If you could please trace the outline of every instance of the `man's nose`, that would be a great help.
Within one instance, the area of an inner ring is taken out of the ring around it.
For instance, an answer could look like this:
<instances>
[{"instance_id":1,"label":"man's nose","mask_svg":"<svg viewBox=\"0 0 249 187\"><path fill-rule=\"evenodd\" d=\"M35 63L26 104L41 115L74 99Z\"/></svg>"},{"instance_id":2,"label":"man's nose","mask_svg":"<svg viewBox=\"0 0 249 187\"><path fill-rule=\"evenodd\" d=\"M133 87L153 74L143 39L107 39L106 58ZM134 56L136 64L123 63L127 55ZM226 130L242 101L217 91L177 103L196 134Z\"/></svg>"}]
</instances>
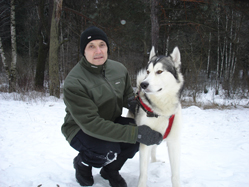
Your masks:
<instances>
[{"instance_id":1,"label":"man's nose","mask_svg":"<svg viewBox=\"0 0 249 187\"><path fill-rule=\"evenodd\" d=\"M101 53L101 51L100 47L96 47L96 53Z\"/></svg>"}]
</instances>

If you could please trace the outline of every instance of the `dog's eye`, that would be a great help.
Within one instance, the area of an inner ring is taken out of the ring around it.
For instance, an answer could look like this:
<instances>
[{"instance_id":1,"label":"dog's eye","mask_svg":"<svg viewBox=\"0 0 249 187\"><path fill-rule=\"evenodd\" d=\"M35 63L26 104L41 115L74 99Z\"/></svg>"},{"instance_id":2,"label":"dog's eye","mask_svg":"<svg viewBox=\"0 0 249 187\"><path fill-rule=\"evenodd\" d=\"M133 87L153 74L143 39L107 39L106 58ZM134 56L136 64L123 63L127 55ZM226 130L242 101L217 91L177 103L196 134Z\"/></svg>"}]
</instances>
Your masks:
<instances>
[{"instance_id":1,"label":"dog's eye","mask_svg":"<svg viewBox=\"0 0 249 187\"><path fill-rule=\"evenodd\" d=\"M160 70L159 70L155 73L160 74L164 71Z\"/></svg>"},{"instance_id":2,"label":"dog's eye","mask_svg":"<svg viewBox=\"0 0 249 187\"><path fill-rule=\"evenodd\" d=\"M147 74L149 74L150 73L147 69Z\"/></svg>"}]
</instances>

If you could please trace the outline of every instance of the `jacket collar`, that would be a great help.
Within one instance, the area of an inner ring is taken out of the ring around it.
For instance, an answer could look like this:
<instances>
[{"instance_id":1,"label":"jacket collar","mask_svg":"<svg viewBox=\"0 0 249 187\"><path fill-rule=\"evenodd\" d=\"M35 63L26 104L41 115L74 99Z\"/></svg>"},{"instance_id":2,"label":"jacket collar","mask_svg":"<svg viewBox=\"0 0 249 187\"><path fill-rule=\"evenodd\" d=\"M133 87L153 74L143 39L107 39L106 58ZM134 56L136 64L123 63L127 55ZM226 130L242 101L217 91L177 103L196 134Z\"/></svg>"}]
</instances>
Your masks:
<instances>
[{"instance_id":1,"label":"jacket collar","mask_svg":"<svg viewBox=\"0 0 249 187\"><path fill-rule=\"evenodd\" d=\"M87 61L85 57L82 57L82 58L79 63L80 63L81 67L82 66L90 72L95 74L99 74L102 73L105 68L106 64L106 62L102 65L94 65Z\"/></svg>"}]
</instances>

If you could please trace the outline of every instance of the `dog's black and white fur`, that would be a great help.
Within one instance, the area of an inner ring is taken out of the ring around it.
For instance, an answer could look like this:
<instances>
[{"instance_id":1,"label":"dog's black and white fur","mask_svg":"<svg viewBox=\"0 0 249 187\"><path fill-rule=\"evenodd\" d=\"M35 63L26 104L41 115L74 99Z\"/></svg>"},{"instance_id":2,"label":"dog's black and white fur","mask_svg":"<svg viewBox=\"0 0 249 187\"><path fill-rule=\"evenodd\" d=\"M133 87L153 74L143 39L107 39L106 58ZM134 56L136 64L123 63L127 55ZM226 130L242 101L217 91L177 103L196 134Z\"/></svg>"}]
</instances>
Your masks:
<instances>
[{"instance_id":1,"label":"dog's black and white fur","mask_svg":"<svg viewBox=\"0 0 249 187\"><path fill-rule=\"evenodd\" d=\"M137 83L138 95L144 104L148 106L155 113L154 117L150 117L142 107L138 106L135 115L135 120L137 125L147 125L164 135L165 132L169 124L169 118L173 115L175 115L171 130L166 139L171 167L171 172L172 176L171 179L173 187L180 187L180 134L182 121L180 98L184 83L183 76L180 71L181 62L180 51L176 46L170 56L155 56L154 46L151 51L149 61L146 69L140 71L137 76ZM140 174L138 187L146 187L148 166L150 155L152 163L156 161L156 146L147 146L143 144L140 144Z\"/></svg>"}]
</instances>

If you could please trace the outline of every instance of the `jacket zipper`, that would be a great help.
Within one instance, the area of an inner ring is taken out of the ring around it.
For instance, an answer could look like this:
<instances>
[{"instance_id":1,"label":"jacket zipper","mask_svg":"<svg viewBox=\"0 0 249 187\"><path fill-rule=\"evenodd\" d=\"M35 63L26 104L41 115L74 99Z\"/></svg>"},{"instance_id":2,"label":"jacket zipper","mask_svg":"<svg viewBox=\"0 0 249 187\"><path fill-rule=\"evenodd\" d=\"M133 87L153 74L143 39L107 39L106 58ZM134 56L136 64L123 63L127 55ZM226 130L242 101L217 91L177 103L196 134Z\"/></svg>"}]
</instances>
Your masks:
<instances>
[{"instance_id":1,"label":"jacket zipper","mask_svg":"<svg viewBox=\"0 0 249 187\"><path fill-rule=\"evenodd\" d=\"M116 103L115 108L115 112L117 109L116 110L117 106L117 96L112 85L111 84L107 79L105 75L105 66L104 66L102 71L102 75L105 81L107 82L111 89L114 95L116 96L115 99L116 102L114 103ZM113 117L114 119L114 114Z\"/></svg>"}]
</instances>

